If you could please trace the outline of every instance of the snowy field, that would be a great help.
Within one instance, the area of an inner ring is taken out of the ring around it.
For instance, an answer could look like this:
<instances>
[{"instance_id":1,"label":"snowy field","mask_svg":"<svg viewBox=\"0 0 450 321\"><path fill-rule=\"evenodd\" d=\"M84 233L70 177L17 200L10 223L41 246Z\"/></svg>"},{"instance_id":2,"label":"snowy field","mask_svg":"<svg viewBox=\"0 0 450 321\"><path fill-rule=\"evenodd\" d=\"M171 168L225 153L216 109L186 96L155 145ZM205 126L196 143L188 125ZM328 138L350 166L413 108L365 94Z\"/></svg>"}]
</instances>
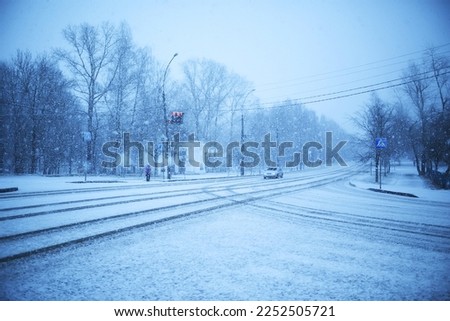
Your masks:
<instances>
[{"instance_id":1,"label":"snowy field","mask_svg":"<svg viewBox=\"0 0 450 321\"><path fill-rule=\"evenodd\" d=\"M14 177L0 178L1 186L19 186L19 192L0 195L0 299L7 300L450 300L450 191L435 190L415 174L413 166L395 167L392 174L384 178L383 189L414 194L417 198L372 192L366 188L377 188L368 172L361 172L353 168L324 168L286 174L282 180L263 180L261 176L225 177L169 182L122 179L117 183L74 184L77 178Z\"/></svg>"}]
</instances>

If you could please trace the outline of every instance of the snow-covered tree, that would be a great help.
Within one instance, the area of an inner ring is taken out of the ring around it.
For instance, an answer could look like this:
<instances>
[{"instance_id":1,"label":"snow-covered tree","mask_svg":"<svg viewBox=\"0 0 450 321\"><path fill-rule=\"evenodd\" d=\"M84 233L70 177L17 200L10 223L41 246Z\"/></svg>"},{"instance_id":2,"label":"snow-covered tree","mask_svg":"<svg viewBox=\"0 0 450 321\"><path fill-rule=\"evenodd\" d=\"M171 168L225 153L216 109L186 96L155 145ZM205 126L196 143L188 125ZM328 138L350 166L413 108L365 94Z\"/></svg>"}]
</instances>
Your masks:
<instances>
[{"instance_id":1,"label":"snow-covered tree","mask_svg":"<svg viewBox=\"0 0 450 321\"><path fill-rule=\"evenodd\" d=\"M120 41L123 33L118 32L114 26L109 23L104 23L98 27L85 23L77 26L69 26L63 30L64 37L70 48L66 50L62 49L55 50L55 54L60 60L64 62L68 69L74 85L74 89L78 97L84 102L86 109L87 122L85 130L90 134L90 139L87 139L87 160L95 171L96 163L96 159L97 139L100 122L98 118L98 108L99 103L110 89L118 71L121 60L117 55L122 55L126 53L117 49L117 47L124 43Z\"/></svg>"},{"instance_id":2,"label":"snow-covered tree","mask_svg":"<svg viewBox=\"0 0 450 321\"><path fill-rule=\"evenodd\" d=\"M2 116L1 129L4 134L2 144L2 171L16 173L57 173L64 168L70 171L80 157L79 145L80 135L79 120L80 114L76 103L69 91L70 87L69 83L64 77L54 61L46 56L33 59L30 53L18 51L11 63L3 63L1 69L1 102Z\"/></svg>"},{"instance_id":3,"label":"snow-covered tree","mask_svg":"<svg viewBox=\"0 0 450 321\"><path fill-rule=\"evenodd\" d=\"M388 142L388 147L382 151L376 148L375 144L376 138L388 138L393 136L393 115L394 111L393 107L380 99L378 95L372 94L370 102L366 105L364 109L356 114L352 119L356 126L361 130L361 134L359 137L359 141L361 148L359 155L362 161L366 161L373 160L375 164L375 182L378 182L378 179L382 164L381 161L388 162L393 153L392 147Z\"/></svg>"}]
</instances>

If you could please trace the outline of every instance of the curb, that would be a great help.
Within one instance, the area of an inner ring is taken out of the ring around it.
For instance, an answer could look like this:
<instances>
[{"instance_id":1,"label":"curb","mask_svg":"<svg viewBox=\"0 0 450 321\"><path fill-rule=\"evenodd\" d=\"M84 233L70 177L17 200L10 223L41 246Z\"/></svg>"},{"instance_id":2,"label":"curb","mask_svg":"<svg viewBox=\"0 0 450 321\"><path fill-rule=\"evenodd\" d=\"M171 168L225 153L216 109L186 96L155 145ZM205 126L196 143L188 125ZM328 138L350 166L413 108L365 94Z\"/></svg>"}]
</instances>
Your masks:
<instances>
[{"instance_id":1,"label":"curb","mask_svg":"<svg viewBox=\"0 0 450 321\"><path fill-rule=\"evenodd\" d=\"M73 181L68 183L72 183L81 184L88 183L126 183L126 181L111 181L105 180L93 181L89 180L91 181Z\"/></svg>"},{"instance_id":2,"label":"curb","mask_svg":"<svg viewBox=\"0 0 450 321\"><path fill-rule=\"evenodd\" d=\"M18 191L18 187L13 187L9 188L0 188L0 193L5 193Z\"/></svg>"},{"instance_id":3,"label":"curb","mask_svg":"<svg viewBox=\"0 0 450 321\"><path fill-rule=\"evenodd\" d=\"M368 190L381 193L384 193L396 195L410 197L417 198L419 197L413 194L402 192L398 192L386 190L382 190L373 188L368 188Z\"/></svg>"},{"instance_id":4,"label":"curb","mask_svg":"<svg viewBox=\"0 0 450 321\"><path fill-rule=\"evenodd\" d=\"M368 188L366 189L375 192L390 194L395 195L408 197L417 198L419 197L415 195L410 193L402 192L398 192L387 190L378 189L374 188ZM356 184L355 184L350 181L349 180L349 185L353 187L357 188Z\"/></svg>"}]
</instances>

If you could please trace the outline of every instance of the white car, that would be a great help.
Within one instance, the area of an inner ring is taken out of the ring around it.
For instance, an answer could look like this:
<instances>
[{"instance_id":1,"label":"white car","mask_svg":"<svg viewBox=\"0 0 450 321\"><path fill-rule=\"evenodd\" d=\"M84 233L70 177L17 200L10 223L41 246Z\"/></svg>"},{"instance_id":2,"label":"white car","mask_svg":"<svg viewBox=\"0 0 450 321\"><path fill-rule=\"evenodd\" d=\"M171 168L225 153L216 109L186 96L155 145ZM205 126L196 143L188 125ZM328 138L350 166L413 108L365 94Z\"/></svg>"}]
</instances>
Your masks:
<instances>
[{"instance_id":1,"label":"white car","mask_svg":"<svg viewBox=\"0 0 450 321\"><path fill-rule=\"evenodd\" d=\"M283 172L281 168L279 167L268 167L264 173L264 179L271 178L282 178L283 176Z\"/></svg>"}]
</instances>

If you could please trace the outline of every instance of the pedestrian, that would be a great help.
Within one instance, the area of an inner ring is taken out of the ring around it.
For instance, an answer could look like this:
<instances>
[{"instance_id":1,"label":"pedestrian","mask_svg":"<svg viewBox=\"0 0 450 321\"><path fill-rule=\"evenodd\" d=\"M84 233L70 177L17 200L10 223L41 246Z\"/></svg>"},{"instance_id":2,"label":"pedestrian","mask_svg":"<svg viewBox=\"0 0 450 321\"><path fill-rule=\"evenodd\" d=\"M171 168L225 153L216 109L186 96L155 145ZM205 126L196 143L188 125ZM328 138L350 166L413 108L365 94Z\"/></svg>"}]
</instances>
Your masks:
<instances>
[{"instance_id":1,"label":"pedestrian","mask_svg":"<svg viewBox=\"0 0 450 321\"><path fill-rule=\"evenodd\" d=\"M149 164L148 163L145 167L145 173L147 183L149 181L150 181L151 172L151 168Z\"/></svg>"}]
</instances>

